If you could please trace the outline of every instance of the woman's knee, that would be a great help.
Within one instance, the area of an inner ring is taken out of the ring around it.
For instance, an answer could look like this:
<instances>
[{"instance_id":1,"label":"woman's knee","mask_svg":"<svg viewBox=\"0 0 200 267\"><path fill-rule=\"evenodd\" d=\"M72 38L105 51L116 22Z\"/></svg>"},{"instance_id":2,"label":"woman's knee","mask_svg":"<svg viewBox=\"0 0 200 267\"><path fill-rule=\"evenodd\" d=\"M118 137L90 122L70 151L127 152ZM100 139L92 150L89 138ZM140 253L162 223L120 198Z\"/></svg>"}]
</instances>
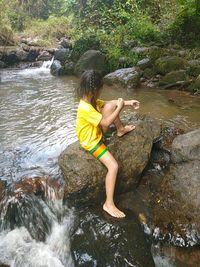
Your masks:
<instances>
[{"instance_id":1,"label":"woman's knee","mask_svg":"<svg viewBox=\"0 0 200 267\"><path fill-rule=\"evenodd\" d=\"M116 103L113 101L110 101L106 102L106 103L103 108L103 112L105 113L109 112L113 112L116 108Z\"/></svg>"}]
</instances>

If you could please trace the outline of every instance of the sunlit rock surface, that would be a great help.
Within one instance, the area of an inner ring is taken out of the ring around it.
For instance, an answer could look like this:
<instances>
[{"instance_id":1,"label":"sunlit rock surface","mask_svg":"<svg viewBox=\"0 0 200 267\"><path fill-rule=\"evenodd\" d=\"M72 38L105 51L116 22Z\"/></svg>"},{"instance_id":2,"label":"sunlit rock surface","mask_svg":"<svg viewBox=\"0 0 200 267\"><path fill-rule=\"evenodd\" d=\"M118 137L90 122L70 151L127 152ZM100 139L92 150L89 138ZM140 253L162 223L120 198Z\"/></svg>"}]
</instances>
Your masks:
<instances>
[{"instance_id":1,"label":"sunlit rock surface","mask_svg":"<svg viewBox=\"0 0 200 267\"><path fill-rule=\"evenodd\" d=\"M160 134L160 126L153 119L132 113L125 119L127 123L132 123L136 125L136 129L133 131L120 138L116 136L115 131L107 144L109 150L115 157L119 164L119 171L117 180L116 191L118 193L130 191L137 186L140 179L140 176L145 167L148 162L150 156L153 140ZM107 171L103 164L97 160L91 155L79 146L81 145L77 142L67 147L61 154L59 158L59 164L63 173L65 181L65 198L71 199L76 202L87 202L93 200L101 200L104 190L104 184L105 176Z\"/></svg>"}]
</instances>

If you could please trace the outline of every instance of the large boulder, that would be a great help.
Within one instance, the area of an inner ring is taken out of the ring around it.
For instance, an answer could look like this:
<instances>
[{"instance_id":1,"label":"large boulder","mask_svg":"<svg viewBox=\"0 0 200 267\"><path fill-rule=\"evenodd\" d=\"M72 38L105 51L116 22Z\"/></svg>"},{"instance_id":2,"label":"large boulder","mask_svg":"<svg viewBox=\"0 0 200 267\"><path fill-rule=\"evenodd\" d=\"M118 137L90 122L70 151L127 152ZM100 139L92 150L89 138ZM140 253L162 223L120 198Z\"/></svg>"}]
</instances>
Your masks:
<instances>
[{"instance_id":1,"label":"large boulder","mask_svg":"<svg viewBox=\"0 0 200 267\"><path fill-rule=\"evenodd\" d=\"M179 136L174 139L172 146L172 159L174 163L186 162L194 160L200 160L200 129L198 129L191 132Z\"/></svg>"},{"instance_id":2,"label":"large boulder","mask_svg":"<svg viewBox=\"0 0 200 267\"><path fill-rule=\"evenodd\" d=\"M176 56L165 56L160 58L155 61L155 69L157 73L164 75L172 71L181 70L179 69L184 69L186 67L186 63L184 59L180 57Z\"/></svg>"},{"instance_id":3,"label":"large boulder","mask_svg":"<svg viewBox=\"0 0 200 267\"><path fill-rule=\"evenodd\" d=\"M56 60L60 61L62 65L67 61L65 60L69 60L71 53L70 49L66 48L61 48L63 49L58 49L55 51L54 60Z\"/></svg>"},{"instance_id":4,"label":"large boulder","mask_svg":"<svg viewBox=\"0 0 200 267\"><path fill-rule=\"evenodd\" d=\"M116 192L123 192L130 191L137 186L142 172L147 164L150 156L153 141L160 133L160 127L155 120L133 113L123 119L128 123L132 123L136 125L136 129L133 131L120 138L115 135L112 136L108 144L108 148L119 163L119 172L117 181ZM107 170L100 161L96 160L93 156L80 147L79 143L75 142L66 148L61 154L58 161L64 176L65 182L65 188L64 193L66 199L70 199L74 202L85 202L93 200L101 200L103 196L101 192L104 192L104 181Z\"/></svg>"},{"instance_id":5,"label":"large boulder","mask_svg":"<svg viewBox=\"0 0 200 267\"><path fill-rule=\"evenodd\" d=\"M51 65L50 67L50 71L52 75L57 76L61 75L62 73L62 66L60 61L58 60L54 60Z\"/></svg>"},{"instance_id":6,"label":"large boulder","mask_svg":"<svg viewBox=\"0 0 200 267\"><path fill-rule=\"evenodd\" d=\"M167 231L169 225L173 225L173 230L185 237L186 243L188 238L188 226L190 230L193 225L200 234L200 161L200 129L179 136L175 138L172 144L172 163L164 178L158 188L156 198L160 200L154 207L154 221L163 231ZM194 241L197 243L200 241L197 234Z\"/></svg>"},{"instance_id":7,"label":"large boulder","mask_svg":"<svg viewBox=\"0 0 200 267\"><path fill-rule=\"evenodd\" d=\"M104 77L104 83L108 85L119 85L123 87L128 89L132 89L137 88L140 82L140 74L138 69L134 67L130 68L127 68L119 69L109 74Z\"/></svg>"},{"instance_id":8,"label":"large boulder","mask_svg":"<svg viewBox=\"0 0 200 267\"><path fill-rule=\"evenodd\" d=\"M78 75L82 75L80 74L86 70L91 69L93 69L98 71L101 73L105 73L106 65L106 58L104 54L97 50L88 50L88 51L84 53L78 61L75 66L75 74Z\"/></svg>"},{"instance_id":9,"label":"large boulder","mask_svg":"<svg viewBox=\"0 0 200 267\"><path fill-rule=\"evenodd\" d=\"M74 233L71 239L71 248L74 259L75 266L95 266L126 267L131 266L144 267L154 267L155 265L150 250L150 244L147 243L143 230L135 215L131 212L126 212L126 218L122 220L118 220L114 219L100 211L92 209L85 208L79 212L79 224Z\"/></svg>"}]
</instances>

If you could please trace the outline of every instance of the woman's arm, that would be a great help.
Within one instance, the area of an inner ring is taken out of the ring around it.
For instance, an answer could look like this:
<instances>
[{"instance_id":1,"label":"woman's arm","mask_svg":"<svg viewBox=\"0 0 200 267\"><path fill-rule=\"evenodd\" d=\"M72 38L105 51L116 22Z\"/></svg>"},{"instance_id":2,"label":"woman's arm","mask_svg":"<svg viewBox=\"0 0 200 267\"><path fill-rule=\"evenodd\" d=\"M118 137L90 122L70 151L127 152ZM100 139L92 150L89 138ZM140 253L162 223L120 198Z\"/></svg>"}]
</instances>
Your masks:
<instances>
[{"instance_id":1,"label":"woman's arm","mask_svg":"<svg viewBox=\"0 0 200 267\"><path fill-rule=\"evenodd\" d=\"M134 109L138 109L140 105L140 102L136 100L126 100L128 101L124 101L124 105L126 106L130 106L134 108Z\"/></svg>"}]
</instances>

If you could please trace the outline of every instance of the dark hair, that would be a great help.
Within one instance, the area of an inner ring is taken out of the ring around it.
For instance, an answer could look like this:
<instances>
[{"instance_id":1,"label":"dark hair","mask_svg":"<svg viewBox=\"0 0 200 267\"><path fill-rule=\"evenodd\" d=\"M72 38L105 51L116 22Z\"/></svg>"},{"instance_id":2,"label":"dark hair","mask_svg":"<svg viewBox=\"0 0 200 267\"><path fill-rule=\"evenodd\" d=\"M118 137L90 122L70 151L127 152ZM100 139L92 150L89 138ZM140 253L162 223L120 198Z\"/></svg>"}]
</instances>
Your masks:
<instances>
[{"instance_id":1,"label":"dark hair","mask_svg":"<svg viewBox=\"0 0 200 267\"><path fill-rule=\"evenodd\" d=\"M90 94L95 95L98 91L103 85L102 76L98 71L94 70L85 70L81 76L80 85L78 89L78 93L79 97L83 97L84 95L88 95Z\"/></svg>"}]
</instances>

